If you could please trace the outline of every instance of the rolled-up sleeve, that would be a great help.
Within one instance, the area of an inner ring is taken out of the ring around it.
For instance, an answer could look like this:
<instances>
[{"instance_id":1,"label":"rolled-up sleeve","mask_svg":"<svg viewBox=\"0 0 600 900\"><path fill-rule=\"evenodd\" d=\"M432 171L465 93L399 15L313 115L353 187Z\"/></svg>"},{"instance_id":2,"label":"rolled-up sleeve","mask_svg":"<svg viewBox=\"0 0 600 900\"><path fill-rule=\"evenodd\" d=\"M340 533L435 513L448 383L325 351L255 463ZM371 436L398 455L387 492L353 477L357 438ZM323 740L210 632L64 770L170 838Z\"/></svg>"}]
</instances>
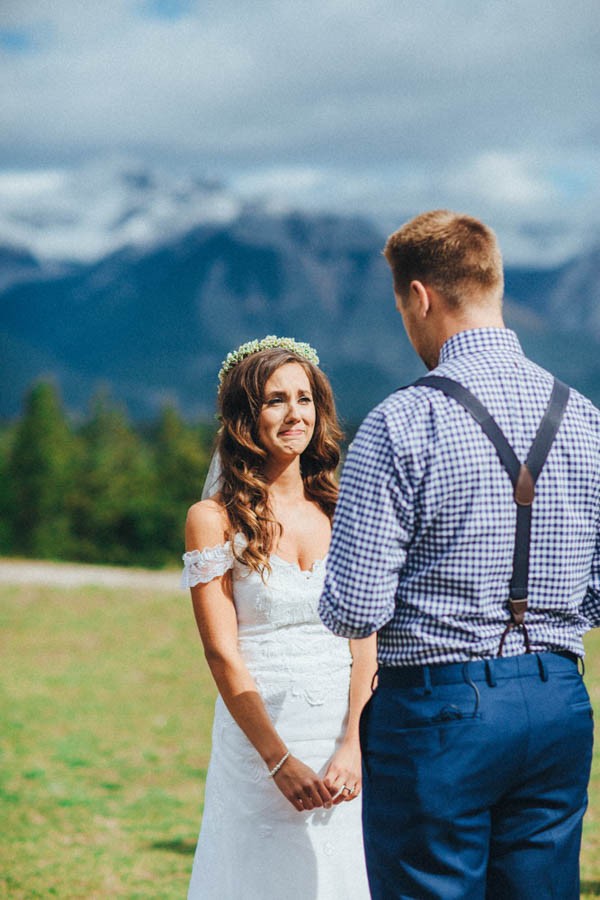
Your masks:
<instances>
[{"instance_id":1,"label":"rolled-up sleeve","mask_svg":"<svg viewBox=\"0 0 600 900\"><path fill-rule=\"evenodd\" d=\"M319 613L324 624L336 634L351 638L363 638L383 627L394 615L399 578L413 526L414 506L411 485L400 456L393 446L384 411L377 407L365 420L348 452L342 475L339 500L335 515L324 589L319 606Z\"/></svg>"}]
</instances>

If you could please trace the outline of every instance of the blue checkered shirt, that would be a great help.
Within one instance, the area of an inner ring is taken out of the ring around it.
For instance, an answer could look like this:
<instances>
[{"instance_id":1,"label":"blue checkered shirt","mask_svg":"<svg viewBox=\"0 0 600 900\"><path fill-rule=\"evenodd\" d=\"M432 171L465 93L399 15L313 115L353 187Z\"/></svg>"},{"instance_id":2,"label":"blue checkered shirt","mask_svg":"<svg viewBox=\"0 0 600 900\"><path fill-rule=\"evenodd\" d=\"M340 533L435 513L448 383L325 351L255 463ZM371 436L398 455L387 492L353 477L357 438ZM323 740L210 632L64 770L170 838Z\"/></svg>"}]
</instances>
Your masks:
<instances>
[{"instance_id":1,"label":"blue checkered shirt","mask_svg":"<svg viewBox=\"0 0 600 900\"><path fill-rule=\"evenodd\" d=\"M445 663L497 656L501 635L509 620L508 601L514 547L516 512L511 482L490 440L461 405L434 389L412 386L391 395L368 415L350 448L343 471L320 614L325 625L338 635L359 639L377 631L379 664L395 666ZM538 481L533 511L527 623L533 651L567 650L583 656L582 634L600 622L600 412L579 393L572 390L563 422ZM553 382L552 376L525 357L515 333L502 327L463 331L445 342L434 374L451 378L468 387L491 412L521 460L525 459L547 405ZM519 655L525 651L521 629L509 633L503 655Z\"/></svg>"}]
</instances>

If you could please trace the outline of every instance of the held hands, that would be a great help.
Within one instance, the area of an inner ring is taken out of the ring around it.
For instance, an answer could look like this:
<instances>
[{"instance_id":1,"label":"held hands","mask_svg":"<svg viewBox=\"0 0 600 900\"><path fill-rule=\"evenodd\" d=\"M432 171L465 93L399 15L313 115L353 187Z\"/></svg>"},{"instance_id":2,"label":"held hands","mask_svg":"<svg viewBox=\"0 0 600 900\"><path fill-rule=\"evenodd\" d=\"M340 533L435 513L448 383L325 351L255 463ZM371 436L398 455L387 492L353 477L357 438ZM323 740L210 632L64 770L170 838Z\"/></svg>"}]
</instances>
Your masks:
<instances>
[{"instance_id":1,"label":"held hands","mask_svg":"<svg viewBox=\"0 0 600 900\"><path fill-rule=\"evenodd\" d=\"M274 782L289 802L299 811L306 811L321 807L330 808L333 802L332 794L322 779L308 766L291 754L285 761L281 767L273 776Z\"/></svg>"},{"instance_id":2,"label":"held hands","mask_svg":"<svg viewBox=\"0 0 600 900\"><path fill-rule=\"evenodd\" d=\"M343 743L333 756L324 777L324 783L332 796L332 801L334 805L355 799L361 791L362 784L360 747L357 740Z\"/></svg>"}]
</instances>

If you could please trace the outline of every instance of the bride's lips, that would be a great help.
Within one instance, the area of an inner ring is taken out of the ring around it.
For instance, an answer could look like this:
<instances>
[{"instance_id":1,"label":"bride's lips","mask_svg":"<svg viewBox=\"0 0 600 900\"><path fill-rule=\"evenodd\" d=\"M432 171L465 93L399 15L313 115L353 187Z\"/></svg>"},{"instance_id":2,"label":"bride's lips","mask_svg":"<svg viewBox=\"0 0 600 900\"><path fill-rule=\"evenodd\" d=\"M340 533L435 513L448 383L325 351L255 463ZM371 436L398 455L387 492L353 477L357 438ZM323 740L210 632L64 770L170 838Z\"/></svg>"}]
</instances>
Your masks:
<instances>
[{"instance_id":1,"label":"bride's lips","mask_svg":"<svg viewBox=\"0 0 600 900\"><path fill-rule=\"evenodd\" d=\"M304 429L291 429L278 432L279 436L301 436L305 433Z\"/></svg>"}]
</instances>

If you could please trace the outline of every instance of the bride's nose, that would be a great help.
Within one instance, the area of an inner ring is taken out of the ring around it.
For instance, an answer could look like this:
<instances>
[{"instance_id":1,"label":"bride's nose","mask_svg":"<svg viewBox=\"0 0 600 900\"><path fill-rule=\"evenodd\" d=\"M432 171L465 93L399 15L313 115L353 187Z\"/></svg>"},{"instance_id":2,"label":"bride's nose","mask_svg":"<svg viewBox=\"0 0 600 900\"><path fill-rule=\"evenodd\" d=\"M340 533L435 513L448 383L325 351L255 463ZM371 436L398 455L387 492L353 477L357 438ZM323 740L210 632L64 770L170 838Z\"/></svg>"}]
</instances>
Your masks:
<instances>
[{"instance_id":1,"label":"bride's nose","mask_svg":"<svg viewBox=\"0 0 600 900\"><path fill-rule=\"evenodd\" d=\"M289 403L286 414L286 422L298 422L301 418L299 405L293 402Z\"/></svg>"}]
</instances>

